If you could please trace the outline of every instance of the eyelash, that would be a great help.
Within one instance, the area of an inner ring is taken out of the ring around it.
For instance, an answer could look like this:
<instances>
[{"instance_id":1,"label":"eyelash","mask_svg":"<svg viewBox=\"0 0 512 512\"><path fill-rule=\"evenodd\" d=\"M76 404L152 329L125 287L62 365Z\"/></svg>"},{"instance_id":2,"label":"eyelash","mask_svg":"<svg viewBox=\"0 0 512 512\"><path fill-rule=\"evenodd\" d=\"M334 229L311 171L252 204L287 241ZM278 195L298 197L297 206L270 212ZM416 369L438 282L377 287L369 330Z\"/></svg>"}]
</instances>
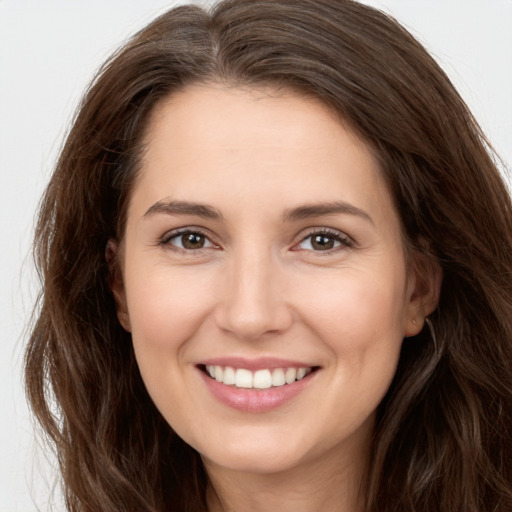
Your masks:
<instances>
[{"instance_id":1,"label":"eyelash","mask_svg":"<svg viewBox=\"0 0 512 512\"><path fill-rule=\"evenodd\" d=\"M174 250L186 254L197 254L202 252L207 249L210 249L211 247L202 247L198 249L188 249L181 247L176 246L170 242L174 239L178 239L186 235L192 235L202 237L210 243L212 247L219 247L215 243L211 241L211 237L199 229L189 228L184 228L179 230L167 233L159 240L158 245L170 247Z\"/></svg>"},{"instance_id":2,"label":"eyelash","mask_svg":"<svg viewBox=\"0 0 512 512\"><path fill-rule=\"evenodd\" d=\"M312 228L310 232L305 236L301 238L299 242L293 246L292 250L297 251L304 250L314 253L319 256L336 252L345 248L350 248L355 245L353 239L342 232L327 228ZM170 247L174 250L186 254L197 254L211 248L218 248L218 245L213 242L208 234L199 229L188 228L184 228L179 230L167 233L158 241L158 245ZM183 247L179 247L172 243L172 239L178 239L186 235L190 235L202 237L212 245L208 247L203 247L196 249L187 249ZM324 250L318 250L295 248L313 237L318 236L334 240L334 244L339 243L335 247Z\"/></svg>"},{"instance_id":3,"label":"eyelash","mask_svg":"<svg viewBox=\"0 0 512 512\"><path fill-rule=\"evenodd\" d=\"M327 228L312 228L308 234L302 238L300 242L293 247L301 244L307 240L317 236L323 237L334 240L334 242L340 244L336 247L324 250L301 249L299 248L293 250L307 250L312 252L319 256L330 254L348 248L354 247L354 242L352 238L342 232Z\"/></svg>"}]
</instances>

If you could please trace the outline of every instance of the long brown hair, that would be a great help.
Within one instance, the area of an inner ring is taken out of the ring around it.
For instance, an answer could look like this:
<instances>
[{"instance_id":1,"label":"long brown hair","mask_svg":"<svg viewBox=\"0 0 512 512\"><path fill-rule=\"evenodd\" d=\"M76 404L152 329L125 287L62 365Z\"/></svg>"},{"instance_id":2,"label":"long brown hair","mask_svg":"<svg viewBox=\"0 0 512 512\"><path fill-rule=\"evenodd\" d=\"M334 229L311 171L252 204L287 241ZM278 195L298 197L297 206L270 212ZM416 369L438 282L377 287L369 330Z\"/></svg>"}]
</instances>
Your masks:
<instances>
[{"instance_id":1,"label":"long brown hair","mask_svg":"<svg viewBox=\"0 0 512 512\"><path fill-rule=\"evenodd\" d=\"M159 100L192 83L218 81L232 85L270 85L302 91L327 103L362 136L377 155L400 214L407 248L440 263L444 276L439 306L420 335L404 341L396 377L379 409L369 480L367 510L382 512L510 512L512 504L512 205L486 139L447 77L419 43L395 21L379 11L350 0L226 0L208 12L192 5L171 9L137 34L103 66L84 97L41 205L35 239L35 259L43 284L35 323L26 354L26 387L33 410L57 451L68 509L73 512L206 511L204 496L206 477L197 453L174 434L153 405L139 375L129 335L118 325L104 250L109 238L122 238L129 193L140 166L141 140L148 118Z\"/></svg>"}]
</instances>

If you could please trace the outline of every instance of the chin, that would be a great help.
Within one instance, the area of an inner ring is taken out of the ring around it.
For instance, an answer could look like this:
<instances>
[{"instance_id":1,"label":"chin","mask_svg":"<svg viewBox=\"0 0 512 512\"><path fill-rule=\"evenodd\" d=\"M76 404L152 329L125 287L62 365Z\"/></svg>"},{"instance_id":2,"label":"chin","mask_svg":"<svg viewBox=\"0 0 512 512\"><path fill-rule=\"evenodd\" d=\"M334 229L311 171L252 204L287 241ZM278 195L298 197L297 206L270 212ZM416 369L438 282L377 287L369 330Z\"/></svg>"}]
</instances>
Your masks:
<instances>
[{"instance_id":1,"label":"chin","mask_svg":"<svg viewBox=\"0 0 512 512\"><path fill-rule=\"evenodd\" d=\"M304 455L298 446L290 444L284 445L281 441L269 442L269 439L246 438L238 442L225 442L216 450L208 449L201 455L207 467L211 465L224 468L231 471L244 473L263 474L273 474L289 470L300 465Z\"/></svg>"}]
</instances>

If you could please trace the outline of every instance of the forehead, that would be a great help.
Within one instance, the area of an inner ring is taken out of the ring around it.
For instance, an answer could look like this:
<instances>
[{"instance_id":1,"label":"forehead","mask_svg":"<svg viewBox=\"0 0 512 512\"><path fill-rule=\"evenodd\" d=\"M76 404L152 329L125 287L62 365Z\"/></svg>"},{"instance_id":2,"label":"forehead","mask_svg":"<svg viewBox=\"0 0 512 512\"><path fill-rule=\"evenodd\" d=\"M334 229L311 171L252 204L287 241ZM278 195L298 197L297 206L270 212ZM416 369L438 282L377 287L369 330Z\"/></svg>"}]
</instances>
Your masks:
<instances>
[{"instance_id":1,"label":"forehead","mask_svg":"<svg viewBox=\"0 0 512 512\"><path fill-rule=\"evenodd\" d=\"M243 88L209 84L188 87L168 97L155 108L146 131L142 169L134 191L148 204L166 197L216 204L227 208L229 199L243 196L245 201L236 205L247 209L252 201L262 207L273 204L277 200L285 206L293 207L293 202L338 201L358 202L361 207L377 207L390 199L377 162L369 146L364 142L326 105L319 100L301 95L293 91L264 88Z\"/></svg>"},{"instance_id":2,"label":"forehead","mask_svg":"<svg viewBox=\"0 0 512 512\"><path fill-rule=\"evenodd\" d=\"M174 129L173 133L183 138L191 137L195 139L202 138L205 143L206 138L215 145L240 145L265 139L265 143L272 142L280 146L287 142L294 143L292 138L312 135L304 131L306 121L308 125L314 120L317 130L322 124L324 128L342 123L340 116L331 108L317 98L303 94L295 90L268 86L229 86L213 83L190 85L172 94L160 102L153 111L146 134L146 141L150 141L155 132L162 129L164 124L166 132L171 134L169 121L172 116ZM287 139L281 137L286 131Z\"/></svg>"}]
</instances>

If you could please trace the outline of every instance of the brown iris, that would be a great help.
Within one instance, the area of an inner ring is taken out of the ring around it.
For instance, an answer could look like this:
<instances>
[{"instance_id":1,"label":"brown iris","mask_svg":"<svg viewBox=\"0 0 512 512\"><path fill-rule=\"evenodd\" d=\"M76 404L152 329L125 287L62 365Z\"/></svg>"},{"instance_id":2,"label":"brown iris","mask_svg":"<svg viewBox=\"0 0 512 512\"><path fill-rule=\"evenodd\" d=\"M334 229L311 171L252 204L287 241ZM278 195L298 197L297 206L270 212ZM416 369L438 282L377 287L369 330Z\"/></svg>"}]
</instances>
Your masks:
<instances>
[{"instance_id":1,"label":"brown iris","mask_svg":"<svg viewBox=\"0 0 512 512\"><path fill-rule=\"evenodd\" d=\"M199 249L203 248L205 243L206 237L198 233L188 233L181 235L182 239L182 244L185 249L191 249L189 250Z\"/></svg>"},{"instance_id":2,"label":"brown iris","mask_svg":"<svg viewBox=\"0 0 512 512\"><path fill-rule=\"evenodd\" d=\"M335 244L335 239L331 236L324 235L318 234L311 237L311 244L312 248L316 250L323 251L328 250L333 248Z\"/></svg>"}]
</instances>

